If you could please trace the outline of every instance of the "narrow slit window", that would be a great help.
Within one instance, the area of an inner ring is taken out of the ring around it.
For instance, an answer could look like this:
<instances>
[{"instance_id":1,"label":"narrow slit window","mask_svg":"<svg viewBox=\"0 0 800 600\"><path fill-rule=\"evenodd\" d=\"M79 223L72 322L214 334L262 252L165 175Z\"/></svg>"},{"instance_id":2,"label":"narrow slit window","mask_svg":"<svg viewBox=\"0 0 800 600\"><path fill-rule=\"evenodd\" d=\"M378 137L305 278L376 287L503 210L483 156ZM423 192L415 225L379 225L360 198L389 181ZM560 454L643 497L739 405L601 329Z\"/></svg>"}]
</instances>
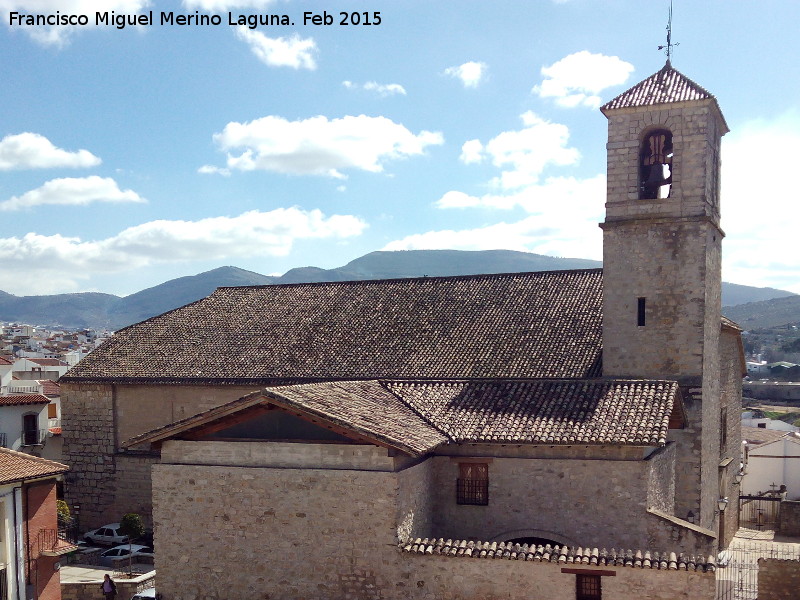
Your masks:
<instances>
[{"instance_id":1,"label":"narrow slit window","mask_svg":"<svg viewBox=\"0 0 800 600\"><path fill-rule=\"evenodd\" d=\"M646 298L639 296L637 304L637 324L640 328L646 325L645 309L646 305Z\"/></svg>"}]
</instances>

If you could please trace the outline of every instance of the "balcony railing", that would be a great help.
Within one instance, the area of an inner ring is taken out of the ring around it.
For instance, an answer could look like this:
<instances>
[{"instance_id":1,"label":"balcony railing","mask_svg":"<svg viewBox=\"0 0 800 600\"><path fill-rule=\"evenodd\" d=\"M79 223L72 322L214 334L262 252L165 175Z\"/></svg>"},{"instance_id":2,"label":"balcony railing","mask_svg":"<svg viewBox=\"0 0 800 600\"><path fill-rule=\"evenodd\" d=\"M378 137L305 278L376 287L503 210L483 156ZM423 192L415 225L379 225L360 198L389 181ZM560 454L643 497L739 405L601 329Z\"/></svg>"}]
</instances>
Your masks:
<instances>
[{"instance_id":1,"label":"balcony railing","mask_svg":"<svg viewBox=\"0 0 800 600\"><path fill-rule=\"evenodd\" d=\"M5 433L0 433L0 447L4 448L8 448L7 441L7 434Z\"/></svg>"},{"instance_id":2,"label":"balcony railing","mask_svg":"<svg viewBox=\"0 0 800 600\"><path fill-rule=\"evenodd\" d=\"M46 439L48 431L47 429L37 429L35 430L23 430L21 434L22 446L43 445Z\"/></svg>"}]
</instances>

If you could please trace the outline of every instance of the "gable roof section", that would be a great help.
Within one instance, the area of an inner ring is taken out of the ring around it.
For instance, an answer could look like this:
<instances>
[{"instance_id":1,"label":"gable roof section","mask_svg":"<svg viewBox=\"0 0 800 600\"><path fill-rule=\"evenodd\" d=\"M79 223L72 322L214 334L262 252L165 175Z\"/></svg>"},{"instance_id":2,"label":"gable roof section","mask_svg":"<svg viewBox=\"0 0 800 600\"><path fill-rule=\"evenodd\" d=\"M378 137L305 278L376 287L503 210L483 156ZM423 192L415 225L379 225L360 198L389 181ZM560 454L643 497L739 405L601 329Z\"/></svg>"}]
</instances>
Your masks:
<instances>
[{"instance_id":1,"label":"gable roof section","mask_svg":"<svg viewBox=\"0 0 800 600\"><path fill-rule=\"evenodd\" d=\"M682 414L678 383L668 381L589 380L533 381L503 380L486 382L448 381L367 381L329 382L273 387L136 437L124 443L125 447L180 438L215 421L223 420L263 402L273 404L311 420L320 420L381 444L393 447L412 455L424 454L445 443L519 443L556 445L589 444L652 446L665 444L671 416Z\"/></svg>"},{"instance_id":2,"label":"gable roof section","mask_svg":"<svg viewBox=\"0 0 800 600\"><path fill-rule=\"evenodd\" d=\"M751 448L757 446L767 443L773 442L789 435L793 432L769 429L742 425L741 427L743 440L751 444Z\"/></svg>"},{"instance_id":3,"label":"gable roof section","mask_svg":"<svg viewBox=\"0 0 800 600\"><path fill-rule=\"evenodd\" d=\"M0 448L0 485L18 481L57 475L68 471L69 467L63 464L26 454L3 448Z\"/></svg>"},{"instance_id":4,"label":"gable roof section","mask_svg":"<svg viewBox=\"0 0 800 600\"><path fill-rule=\"evenodd\" d=\"M616 97L601 107L602 111L624 108L650 106L660 104L699 100L714 99L713 95L702 87L672 67L668 60L664 67L649 77L640 82Z\"/></svg>"},{"instance_id":5,"label":"gable roof section","mask_svg":"<svg viewBox=\"0 0 800 600\"><path fill-rule=\"evenodd\" d=\"M0 396L0 406L23 405L50 404L50 399L42 394L12 394L10 395Z\"/></svg>"},{"instance_id":6,"label":"gable roof section","mask_svg":"<svg viewBox=\"0 0 800 600\"><path fill-rule=\"evenodd\" d=\"M69 382L258 384L267 385L325 380L494 378L563 378L596 377L601 375L601 336L602 272L598 269L526 273L220 288L207 298L124 329L77 364L60 380Z\"/></svg>"},{"instance_id":7,"label":"gable roof section","mask_svg":"<svg viewBox=\"0 0 800 600\"><path fill-rule=\"evenodd\" d=\"M678 384L670 381L585 380L543 381L452 382L387 382L386 386L421 415L456 442L517 442L547 444L590 444L665 445L671 415L678 399Z\"/></svg>"}]
</instances>

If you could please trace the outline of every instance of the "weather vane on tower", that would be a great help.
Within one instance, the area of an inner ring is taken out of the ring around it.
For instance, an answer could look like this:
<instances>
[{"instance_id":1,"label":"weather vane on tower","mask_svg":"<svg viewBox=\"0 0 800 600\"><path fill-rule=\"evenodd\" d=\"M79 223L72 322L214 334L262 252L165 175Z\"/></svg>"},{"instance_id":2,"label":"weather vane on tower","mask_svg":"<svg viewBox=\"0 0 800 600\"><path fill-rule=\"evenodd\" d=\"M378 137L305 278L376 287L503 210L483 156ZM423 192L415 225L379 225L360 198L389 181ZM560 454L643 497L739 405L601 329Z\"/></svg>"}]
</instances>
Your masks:
<instances>
[{"instance_id":1,"label":"weather vane on tower","mask_svg":"<svg viewBox=\"0 0 800 600\"><path fill-rule=\"evenodd\" d=\"M670 64L671 62L672 49L680 44L671 42L672 23L672 0L670 0L670 4L668 16L668 23L666 28L667 32L667 43L664 45L659 45L658 48L660 50L665 50L667 58L667 64Z\"/></svg>"}]
</instances>

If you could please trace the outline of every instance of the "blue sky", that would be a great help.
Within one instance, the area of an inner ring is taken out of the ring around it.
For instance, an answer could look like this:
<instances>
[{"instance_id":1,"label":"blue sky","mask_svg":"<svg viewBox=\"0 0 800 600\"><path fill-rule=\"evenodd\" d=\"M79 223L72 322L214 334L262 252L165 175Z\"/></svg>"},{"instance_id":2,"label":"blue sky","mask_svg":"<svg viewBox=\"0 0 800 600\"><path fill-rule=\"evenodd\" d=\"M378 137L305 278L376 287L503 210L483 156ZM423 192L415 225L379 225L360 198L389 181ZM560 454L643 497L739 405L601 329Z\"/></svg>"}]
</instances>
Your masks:
<instances>
[{"instance_id":1,"label":"blue sky","mask_svg":"<svg viewBox=\"0 0 800 600\"><path fill-rule=\"evenodd\" d=\"M0 107L0 290L19 295L95 291L125 295L173 278L230 264L269 275L300 266L336 267L372 250L433 248L526 250L543 254L600 259L604 196L606 120L596 107L663 67L667 0L403 1L199 0L0 0ZM724 280L800 291L796 236L800 202L792 166L800 144L799 5L795 0L751 2L674 0L673 66L716 95L731 129L723 143ZM43 14L56 12L86 16L92 24L97 10L129 15L153 11L153 26L10 26L10 13ZM237 15L285 14L295 25L247 27L228 26L228 12ZM221 15L221 26L160 26L159 13ZM339 25L341 12L373 15L379 10L381 25ZM304 11L332 14L332 26L303 25Z\"/></svg>"}]
</instances>

